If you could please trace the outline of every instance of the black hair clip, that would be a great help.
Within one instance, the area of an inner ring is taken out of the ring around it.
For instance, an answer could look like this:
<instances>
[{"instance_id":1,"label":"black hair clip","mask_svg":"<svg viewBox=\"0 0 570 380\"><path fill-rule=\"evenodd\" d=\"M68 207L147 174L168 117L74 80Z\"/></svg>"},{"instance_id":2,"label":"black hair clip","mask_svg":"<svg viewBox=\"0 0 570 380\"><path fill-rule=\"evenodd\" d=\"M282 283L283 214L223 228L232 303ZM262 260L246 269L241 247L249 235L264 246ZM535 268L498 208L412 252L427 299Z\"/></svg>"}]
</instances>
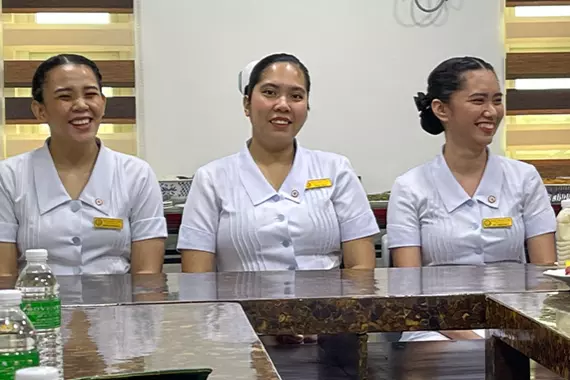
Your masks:
<instances>
[{"instance_id":1,"label":"black hair clip","mask_svg":"<svg viewBox=\"0 0 570 380\"><path fill-rule=\"evenodd\" d=\"M422 92L418 92L416 97L414 95L414 100L418 111L422 112L431 107L431 100L427 95Z\"/></svg>"}]
</instances>

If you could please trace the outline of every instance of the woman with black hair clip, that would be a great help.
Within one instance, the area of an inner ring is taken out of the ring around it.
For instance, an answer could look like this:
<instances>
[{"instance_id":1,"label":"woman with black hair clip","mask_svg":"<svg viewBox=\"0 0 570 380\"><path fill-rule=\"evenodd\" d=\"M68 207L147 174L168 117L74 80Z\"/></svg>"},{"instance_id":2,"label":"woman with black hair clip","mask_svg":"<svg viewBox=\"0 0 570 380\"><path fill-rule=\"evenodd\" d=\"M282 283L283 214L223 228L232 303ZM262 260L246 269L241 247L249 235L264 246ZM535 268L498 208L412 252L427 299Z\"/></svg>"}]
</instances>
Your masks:
<instances>
[{"instance_id":1,"label":"woman with black hair clip","mask_svg":"<svg viewBox=\"0 0 570 380\"><path fill-rule=\"evenodd\" d=\"M83 56L72 54L62 54L50 58L39 65L33 77L32 86L33 99L32 110L39 122L49 124L50 136L41 148L4 160L0 164L0 275L16 275L26 249L39 248L48 249L48 263L56 275L146 273L161 273L164 254L164 240L167 236L166 222L164 217L161 192L153 171L147 163L135 157L110 150L96 136L105 111L106 99L102 92L102 77L96 64Z\"/></svg>"},{"instance_id":2,"label":"woman with black hair clip","mask_svg":"<svg viewBox=\"0 0 570 380\"><path fill-rule=\"evenodd\" d=\"M556 220L544 185L536 169L531 165L490 153L489 147L504 115L503 96L496 73L491 65L480 58L470 57L455 57L442 62L429 74L427 94L420 93L415 98L423 130L433 135L445 133L445 143L440 154L431 161L412 169L398 178L393 185L389 202L387 220L388 243L395 267L448 265L481 265L504 262L526 263L525 242L531 263L552 264L555 260L555 240ZM468 338L477 337L471 332L445 333L449 338Z\"/></svg>"}]
</instances>

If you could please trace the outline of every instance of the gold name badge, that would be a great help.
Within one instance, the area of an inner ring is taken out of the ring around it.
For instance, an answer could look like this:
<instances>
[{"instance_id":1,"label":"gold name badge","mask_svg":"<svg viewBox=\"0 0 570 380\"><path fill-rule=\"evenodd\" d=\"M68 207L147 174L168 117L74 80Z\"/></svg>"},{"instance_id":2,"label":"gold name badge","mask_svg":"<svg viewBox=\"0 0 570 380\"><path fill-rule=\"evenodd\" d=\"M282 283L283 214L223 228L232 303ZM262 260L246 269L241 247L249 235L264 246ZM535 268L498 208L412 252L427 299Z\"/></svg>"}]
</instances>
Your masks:
<instances>
[{"instance_id":1,"label":"gold name badge","mask_svg":"<svg viewBox=\"0 0 570 380\"><path fill-rule=\"evenodd\" d=\"M485 228L507 228L511 227L513 222L511 217L504 217L500 218L491 218L483 219L482 223L482 227Z\"/></svg>"},{"instance_id":2,"label":"gold name badge","mask_svg":"<svg viewBox=\"0 0 570 380\"><path fill-rule=\"evenodd\" d=\"M122 230L123 226L123 221L122 219L110 218L101 218L95 217L93 220L93 224L95 228L102 229Z\"/></svg>"},{"instance_id":3,"label":"gold name badge","mask_svg":"<svg viewBox=\"0 0 570 380\"><path fill-rule=\"evenodd\" d=\"M333 182L329 179L316 179L314 180L308 180L306 185L306 189L315 189L320 188L331 187Z\"/></svg>"}]
</instances>

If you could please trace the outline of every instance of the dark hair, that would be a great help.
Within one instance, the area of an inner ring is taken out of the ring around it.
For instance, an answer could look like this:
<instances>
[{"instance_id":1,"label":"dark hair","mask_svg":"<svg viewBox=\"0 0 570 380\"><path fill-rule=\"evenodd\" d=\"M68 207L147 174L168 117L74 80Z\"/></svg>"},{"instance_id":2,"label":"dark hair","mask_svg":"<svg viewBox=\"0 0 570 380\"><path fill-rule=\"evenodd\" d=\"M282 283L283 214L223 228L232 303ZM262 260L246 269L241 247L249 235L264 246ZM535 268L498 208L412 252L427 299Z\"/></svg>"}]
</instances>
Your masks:
<instances>
[{"instance_id":1,"label":"dark hair","mask_svg":"<svg viewBox=\"0 0 570 380\"><path fill-rule=\"evenodd\" d=\"M254 88L260 80L262 73L269 65L280 62L289 62L295 64L300 68L304 75L307 94L310 93L311 82L309 72L306 66L296 57L292 55L284 53L276 53L268 56L259 61L255 66L251 72L248 85L244 88L244 92L250 99Z\"/></svg>"},{"instance_id":2,"label":"dark hair","mask_svg":"<svg viewBox=\"0 0 570 380\"><path fill-rule=\"evenodd\" d=\"M42 104L44 100L43 93L43 86L44 86L47 74L53 69L59 66L67 64L85 65L91 68L97 80L100 91L102 88L102 76L96 64L89 59L83 56L75 54L58 54L60 55L53 56L42 62L35 71L32 82L32 93L33 99Z\"/></svg>"},{"instance_id":3,"label":"dark hair","mask_svg":"<svg viewBox=\"0 0 570 380\"><path fill-rule=\"evenodd\" d=\"M466 72L483 69L496 73L492 65L480 58L467 56L465 57L456 57L443 61L429 74L428 81L427 95L421 92L416 95L414 99L417 108L420 112L421 126L427 132L433 135L437 135L445 131L442 123L432 110L431 104L434 99L438 99L444 103L448 103L453 93L462 89L465 81L464 75Z\"/></svg>"}]
</instances>

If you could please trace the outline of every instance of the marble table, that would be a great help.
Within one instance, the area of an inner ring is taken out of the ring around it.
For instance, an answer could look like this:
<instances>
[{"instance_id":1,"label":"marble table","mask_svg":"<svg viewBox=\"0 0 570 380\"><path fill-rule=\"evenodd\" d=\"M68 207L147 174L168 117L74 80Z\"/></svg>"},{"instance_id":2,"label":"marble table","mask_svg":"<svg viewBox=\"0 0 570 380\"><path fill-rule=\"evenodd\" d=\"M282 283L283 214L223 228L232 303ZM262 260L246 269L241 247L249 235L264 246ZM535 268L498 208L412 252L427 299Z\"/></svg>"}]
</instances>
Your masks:
<instances>
[{"instance_id":1,"label":"marble table","mask_svg":"<svg viewBox=\"0 0 570 380\"><path fill-rule=\"evenodd\" d=\"M462 266L410 268L380 268L373 270L352 270L224 273L99 276L59 276L63 305L117 305L137 303L226 302L240 302L257 333L269 335L285 333L347 333L382 332L415 330L470 329L485 328L485 295L500 293L520 293L568 290L566 285L541 275L546 268L532 265L505 264L493 266L472 267Z\"/></svg>"},{"instance_id":2,"label":"marble table","mask_svg":"<svg viewBox=\"0 0 570 380\"><path fill-rule=\"evenodd\" d=\"M76 307L63 309L62 326L64 365L64 378L69 379L114 374L136 373L182 369L208 368L213 370L208 380L276 380L280 378L266 351L248 321L240 305L235 303L199 303L195 304L132 305L101 307Z\"/></svg>"},{"instance_id":3,"label":"marble table","mask_svg":"<svg viewBox=\"0 0 570 380\"><path fill-rule=\"evenodd\" d=\"M541 274L549 267L515 264L503 264L477 267L457 266L411 268L382 268L358 271L351 270L182 274L91 276L58 276L65 315L69 317L77 310L85 310L80 329L93 329L93 323L102 317L91 317L85 311L101 316L107 313L117 321L127 318L121 316L122 310L145 310L148 316L139 320L139 330L147 332L149 326L158 326L169 331L177 329L184 321L188 308L230 303L243 309L241 320L228 318L233 329L239 321L239 330L246 329L252 334L271 335L295 333L308 334L340 334L358 339L359 373L365 373L367 364L367 332L398 332L416 330L449 330L495 328L498 335L500 331L500 319L523 318L524 312L514 308L511 314L497 314L491 310L493 297L535 297L539 298L551 294L564 296L569 286ZM187 344L184 350L175 350L169 356L167 348L134 355L143 371L170 364L169 359L152 361L151 358L172 356L172 361L182 360L186 351L193 352L192 342L197 338L186 339L184 335L171 333L165 344L177 347ZM514 367L501 364L512 350L500 350L507 345L503 339L493 338L488 340L496 362L488 371L492 374L497 369ZM91 373L113 370L133 371L129 363L120 358L133 356L120 353L109 356L121 359L117 363L103 364ZM255 346L258 337L252 336L248 342L251 352L258 352L261 361L243 360L236 364L271 363L261 346ZM126 333L120 328L125 325L118 322L90 335L116 338L114 331L121 336ZM67 349L66 360L71 372L81 369L81 353ZM155 310L175 310L173 324L164 327L162 322L152 321L153 315L163 313ZM203 312L197 319L213 327L219 322L215 312ZM106 344L104 337L102 347L124 347L125 339ZM10 287L10 280L4 278L0 287ZM98 358L97 349L85 350ZM147 343L153 340L145 338L139 341ZM208 363L199 360L201 366Z\"/></svg>"},{"instance_id":4,"label":"marble table","mask_svg":"<svg viewBox=\"0 0 570 380\"><path fill-rule=\"evenodd\" d=\"M551 292L553 293L502 294L489 296L487 304L487 321L488 329L486 370L488 379L519 380L530 378L529 358L535 361L565 379L570 379L570 293L564 292Z\"/></svg>"}]
</instances>

